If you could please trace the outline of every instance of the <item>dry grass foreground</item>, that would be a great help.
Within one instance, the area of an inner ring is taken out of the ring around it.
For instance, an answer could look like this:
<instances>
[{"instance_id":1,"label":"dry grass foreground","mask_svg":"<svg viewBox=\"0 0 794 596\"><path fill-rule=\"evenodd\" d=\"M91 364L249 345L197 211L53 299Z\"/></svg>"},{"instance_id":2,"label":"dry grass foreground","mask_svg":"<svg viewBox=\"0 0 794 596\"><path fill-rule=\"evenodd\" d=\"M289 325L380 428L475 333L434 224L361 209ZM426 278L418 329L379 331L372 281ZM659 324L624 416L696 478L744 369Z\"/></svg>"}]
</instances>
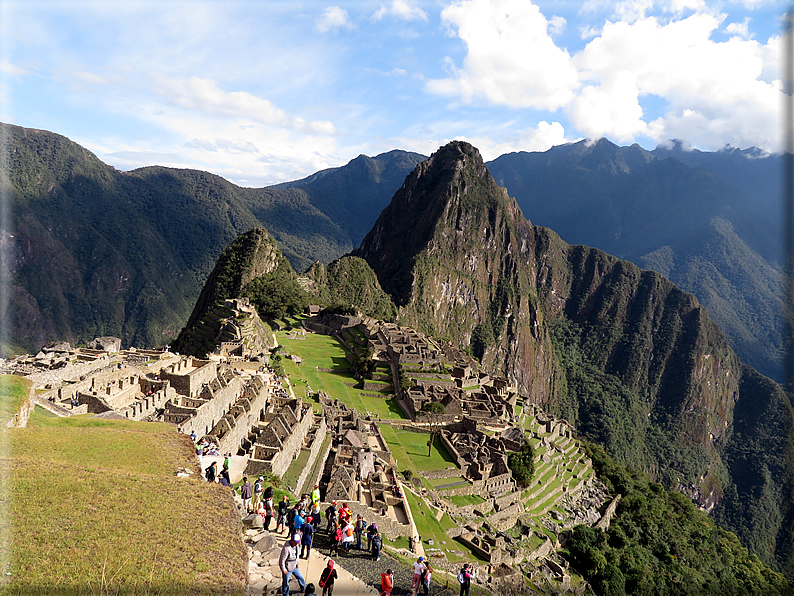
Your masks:
<instances>
[{"instance_id":1,"label":"dry grass foreground","mask_svg":"<svg viewBox=\"0 0 794 596\"><path fill-rule=\"evenodd\" d=\"M5 506L0 519L1 594L103 594L126 595L159 594L244 594L248 559L240 535L240 520L227 489L206 483L195 473L186 479L175 475L179 467L198 471L190 439L166 424L121 421L103 421L84 416L67 419L42 417L39 407L28 428L6 430L5 447L0 457L4 482L2 498Z\"/></svg>"}]
</instances>

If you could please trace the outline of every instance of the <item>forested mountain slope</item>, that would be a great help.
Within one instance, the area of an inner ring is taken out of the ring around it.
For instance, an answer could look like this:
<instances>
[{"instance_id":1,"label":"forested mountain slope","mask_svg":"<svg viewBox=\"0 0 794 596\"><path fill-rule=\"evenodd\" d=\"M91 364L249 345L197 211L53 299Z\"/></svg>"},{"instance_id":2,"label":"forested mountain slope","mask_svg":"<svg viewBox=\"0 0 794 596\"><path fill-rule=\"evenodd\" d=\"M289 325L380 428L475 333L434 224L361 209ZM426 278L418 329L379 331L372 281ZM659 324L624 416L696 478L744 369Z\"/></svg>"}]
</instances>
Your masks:
<instances>
[{"instance_id":1,"label":"forested mountain slope","mask_svg":"<svg viewBox=\"0 0 794 596\"><path fill-rule=\"evenodd\" d=\"M218 176L195 170L149 167L123 173L99 161L93 154L62 136L45 131L0 124L1 157L0 184L10 216L1 235L5 259L2 264L11 283L9 305L0 312L2 327L9 332L3 350L34 351L54 339L83 343L103 334L121 337L125 345L152 347L170 342L181 329L220 252L241 233L258 226L267 228L295 269L303 271L316 260L329 262L350 250L363 234L357 231L368 216L370 224L404 177L422 157L404 152L392 152L373 158L360 156L351 165L324 171L291 187L254 189L238 187ZM347 195L335 195L329 189L356 189L349 200L364 219L357 220L346 212Z\"/></svg>"},{"instance_id":2,"label":"forested mountain slope","mask_svg":"<svg viewBox=\"0 0 794 596\"><path fill-rule=\"evenodd\" d=\"M506 154L487 164L498 184L504 185L533 222L554 229L567 242L596 247L648 269L658 271L685 290L695 294L721 328L744 361L770 376L779 378L781 357L780 282L780 156L760 156L757 151L728 150L710 153L686 150L678 142L649 152L636 145L621 148L604 139L594 143L582 142L555 147L545 152Z\"/></svg>"}]
</instances>

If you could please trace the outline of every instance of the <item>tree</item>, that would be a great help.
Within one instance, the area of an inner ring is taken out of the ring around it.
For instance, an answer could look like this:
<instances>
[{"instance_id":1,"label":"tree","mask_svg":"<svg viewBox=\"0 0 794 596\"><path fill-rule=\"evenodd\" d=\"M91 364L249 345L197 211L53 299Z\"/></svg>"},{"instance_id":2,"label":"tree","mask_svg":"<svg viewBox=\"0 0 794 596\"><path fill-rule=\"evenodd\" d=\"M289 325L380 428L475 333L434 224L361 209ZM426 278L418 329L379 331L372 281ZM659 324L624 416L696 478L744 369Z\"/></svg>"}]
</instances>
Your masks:
<instances>
[{"instance_id":1,"label":"tree","mask_svg":"<svg viewBox=\"0 0 794 596\"><path fill-rule=\"evenodd\" d=\"M430 438L428 442L428 457L430 456L433 442L440 429L443 417L446 413L446 408L442 403L430 401L423 404L419 413L420 417L427 419L431 426L431 431Z\"/></svg>"},{"instance_id":2,"label":"tree","mask_svg":"<svg viewBox=\"0 0 794 596\"><path fill-rule=\"evenodd\" d=\"M512 472L515 480L525 486L528 486L534 473L534 453L531 445L526 440L520 451L508 454L508 466Z\"/></svg>"}]
</instances>

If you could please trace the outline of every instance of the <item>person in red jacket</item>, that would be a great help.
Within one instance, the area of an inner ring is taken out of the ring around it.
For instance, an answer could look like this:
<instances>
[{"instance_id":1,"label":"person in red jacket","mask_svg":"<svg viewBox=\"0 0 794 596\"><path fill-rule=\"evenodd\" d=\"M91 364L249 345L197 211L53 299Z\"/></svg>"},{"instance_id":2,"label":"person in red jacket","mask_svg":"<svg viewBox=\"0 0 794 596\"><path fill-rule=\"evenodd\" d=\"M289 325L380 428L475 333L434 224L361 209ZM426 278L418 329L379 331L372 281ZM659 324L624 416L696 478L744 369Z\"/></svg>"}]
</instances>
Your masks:
<instances>
[{"instance_id":1,"label":"person in red jacket","mask_svg":"<svg viewBox=\"0 0 794 596\"><path fill-rule=\"evenodd\" d=\"M382 587L381 596L391 596L393 588L393 573L391 569L387 569L387 571L381 575L382 581Z\"/></svg>"}]
</instances>

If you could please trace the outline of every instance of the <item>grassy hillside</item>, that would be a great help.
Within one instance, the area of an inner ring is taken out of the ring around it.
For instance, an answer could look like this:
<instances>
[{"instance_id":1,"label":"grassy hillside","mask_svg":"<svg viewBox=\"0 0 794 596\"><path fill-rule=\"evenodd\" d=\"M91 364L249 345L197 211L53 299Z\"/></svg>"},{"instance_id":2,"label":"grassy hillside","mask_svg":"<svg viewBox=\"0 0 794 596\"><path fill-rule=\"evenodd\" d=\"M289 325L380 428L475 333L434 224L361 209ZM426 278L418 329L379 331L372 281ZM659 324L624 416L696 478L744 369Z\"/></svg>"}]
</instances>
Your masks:
<instances>
[{"instance_id":1,"label":"grassy hillside","mask_svg":"<svg viewBox=\"0 0 794 596\"><path fill-rule=\"evenodd\" d=\"M5 431L10 449L2 454L2 467L6 470L10 502L3 520L2 585L3 594L245 594L247 556L240 538L239 517L227 489L204 482L197 473L187 479L175 476L179 468L197 468L190 438L179 434L171 425L120 421L99 421L88 417L58 418L36 415L28 428Z\"/></svg>"}]
</instances>

